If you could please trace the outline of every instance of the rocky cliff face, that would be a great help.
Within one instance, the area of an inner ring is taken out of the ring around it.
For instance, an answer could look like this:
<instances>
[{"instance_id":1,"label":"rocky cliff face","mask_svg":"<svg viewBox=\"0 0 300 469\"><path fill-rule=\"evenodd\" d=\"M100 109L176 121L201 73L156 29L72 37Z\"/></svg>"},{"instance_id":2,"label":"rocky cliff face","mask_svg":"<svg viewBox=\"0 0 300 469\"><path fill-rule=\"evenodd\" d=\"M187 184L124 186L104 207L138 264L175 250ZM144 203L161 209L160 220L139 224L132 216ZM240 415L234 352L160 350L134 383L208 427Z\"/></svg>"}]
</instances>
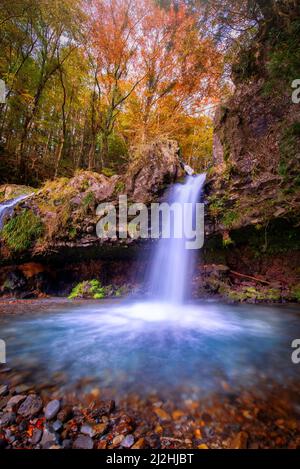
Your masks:
<instances>
[{"instance_id":1,"label":"rocky cliff face","mask_svg":"<svg viewBox=\"0 0 300 469\"><path fill-rule=\"evenodd\" d=\"M141 156L133 161L129 166L125 175L108 177L102 174L85 171L78 171L72 179L63 178L46 183L43 187L16 207L13 217L8 220L1 233L1 263L5 264L14 260L38 259L50 256L67 257L68 254L74 258L79 256L82 248L85 256L89 257L88 247L92 257L97 257L97 250L100 257L109 252L109 248L115 244L128 246L132 239L126 239L123 243L117 240L107 239L99 239L96 234L96 225L100 218L96 212L97 206L102 203L109 203L118 206L119 195L127 195L129 204L141 202L148 204L160 198L166 186L176 179L180 171L180 167L177 155L178 148L176 142L166 141L146 146L141 149ZM7 186L0 189L3 194L9 197L12 193Z\"/></svg>"},{"instance_id":2,"label":"rocky cliff face","mask_svg":"<svg viewBox=\"0 0 300 469\"><path fill-rule=\"evenodd\" d=\"M96 225L100 218L95 211L100 203L111 203L118 209L119 195L128 195L128 204L141 202L148 204L161 198L166 187L177 179L181 172L178 156L178 145L172 141L163 141L140 148L140 155L131 162L125 175L107 177L102 174L79 170L72 179L63 178L46 183L43 187L28 198L17 204L11 217L4 221L4 227L0 234L0 294L15 294L22 297L35 296L41 293L52 294L67 294L76 282L98 277L106 285L111 283L118 287L124 285L135 288L138 280L142 278L143 262L136 262L139 242L131 239L98 239L96 232ZM31 194L34 189L21 186L6 186L0 187L1 202L23 194Z\"/></svg>"},{"instance_id":3,"label":"rocky cliff face","mask_svg":"<svg viewBox=\"0 0 300 469\"><path fill-rule=\"evenodd\" d=\"M211 236L206 244L206 258L225 263L233 271L264 279L272 286L272 282L283 288L300 291L300 273L299 268L300 252L300 105L292 102L292 82L300 77L300 55L299 50L300 16L294 12L290 17L274 17L270 24L261 28L250 46L242 52L237 63L233 66L233 76L235 91L232 97L220 107L215 117L214 167L209 171L207 192L208 208L207 234ZM231 275L226 286L241 282L241 277ZM254 286L250 278L244 278L245 283L250 283L249 289Z\"/></svg>"},{"instance_id":4,"label":"rocky cliff face","mask_svg":"<svg viewBox=\"0 0 300 469\"><path fill-rule=\"evenodd\" d=\"M211 177L210 213L221 230L265 223L280 218L299 218L300 208L300 105L292 101L293 90L292 85L293 81L300 78L300 54L299 49L300 17L294 17L287 23L278 18L267 30L260 31L250 47L241 54L239 61L233 68L233 77L236 87L234 95L218 109L215 121L215 163Z\"/></svg>"}]
</instances>

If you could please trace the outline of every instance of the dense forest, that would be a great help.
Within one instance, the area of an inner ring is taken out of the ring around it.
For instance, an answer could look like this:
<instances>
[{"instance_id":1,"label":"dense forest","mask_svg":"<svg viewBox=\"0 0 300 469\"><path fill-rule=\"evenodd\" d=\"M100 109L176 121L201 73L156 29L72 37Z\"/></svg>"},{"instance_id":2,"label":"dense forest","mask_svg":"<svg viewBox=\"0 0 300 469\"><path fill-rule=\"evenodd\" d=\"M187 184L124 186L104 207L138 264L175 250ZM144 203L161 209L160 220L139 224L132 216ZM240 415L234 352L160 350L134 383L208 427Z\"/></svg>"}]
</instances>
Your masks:
<instances>
[{"instance_id":1,"label":"dense forest","mask_svg":"<svg viewBox=\"0 0 300 469\"><path fill-rule=\"evenodd\" d=\"M199 16L188 5L174 4L158 4L151 0L132 1L126 0L89 1L77 0L34 1L18 0L14 3L4 0L2 4L0 38L1 55L0 78L7 84L6 104L1 104L1 182L18 180L35 185L46 179L58 176L70 176L78 168L97 169L109 174L127 164L129 155L138 154L139 144L163 137L177 138L188 161L196 154L203 159L202 165L208 163L212 149L212 121L209 113L203 113L203 109L218 100L223 58L221 50L210 36L198 28Z\"/></svg>"},{"instance_id":2,"label":"dense forest","mask_svg":"<svg viewBox=\"0 0 300 469\"><path fill-rule=\"evenodd\" d=\"M217 104L232 92L231 71L239 52L248 46L263 21L269 30L275 9L279 11L282 21L291 21L287 11L298 6L296 1L269 1L250 0L228 2L197 0L184 1L126 0L18 0L14 2L2 0L0 18L0 78L6 83L6 102L1 104L0 139L0 182L21 182L37 186L43 181L59 176L70 176L78 169L98 170L110 175L123 169L131 158L138 158L140 145L163 138L177 139L185 159L198 170L207 168L211 164L213 133L212 117Z\"/></svg>"}]
</instances>

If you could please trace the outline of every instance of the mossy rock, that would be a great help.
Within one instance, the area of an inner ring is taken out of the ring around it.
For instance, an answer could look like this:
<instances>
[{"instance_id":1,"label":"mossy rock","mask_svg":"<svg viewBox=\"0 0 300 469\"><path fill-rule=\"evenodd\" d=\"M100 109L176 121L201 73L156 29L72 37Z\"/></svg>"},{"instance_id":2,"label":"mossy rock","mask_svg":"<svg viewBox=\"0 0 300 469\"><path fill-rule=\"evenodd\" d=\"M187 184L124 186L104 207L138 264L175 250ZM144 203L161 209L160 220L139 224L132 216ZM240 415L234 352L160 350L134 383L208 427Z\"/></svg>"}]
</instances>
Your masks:
<instances>
[{"instance_id":1,"label":"mossy rock","mask_svg":"<svg viewBox=\"0 0 300 469\"><path fill-rule=\"evenodd\" d=\"M95 279L88 281L84 281L75 286L70 294L68 298L71 299L84 299L82 298L91 299L101 299L105 298L106 294L105 293L105 288L101 285L100 281L99 281Z\"/></svg>"},{"instance_id":2,"label":"mossy rock","mask_svg":"<svg viewBox=\"0 0 300 469\"><path fill-rule=\"evenodd\" d=\"M7 185L0 186L0 203L16 198L22 195L29 195L37 191L31 187L22 185L6 184Z\"/></svg>"},{"instance_id":3,"label":"mossy rock","mask_svg":"<svg viewBox=\"0 0 300 469\"><path fill-rule=\"evenodd\" d=\"M68 298L71 299L93 299L97 300L114 297L119 298L126 295L130 294L130 289L127 285L119 286L115 286L111 285L103 286L100 281L96 279L90 280L81 282L74 287Z\"/></svg>"},{"instance_id":4,"label":"mossy rock","mask_svg":"<svg viewBox=\"0 0 300 469\"><path fill-rule=\"evenodd\" d=\"M11 251L17 253L22 252L32 247L35 241L42 236L44 228L41 219L30 210L26 209L21 212L22 213L16 215L10 220L5 224L1 232L1 236Z\"/></svg>"}]
</instances>

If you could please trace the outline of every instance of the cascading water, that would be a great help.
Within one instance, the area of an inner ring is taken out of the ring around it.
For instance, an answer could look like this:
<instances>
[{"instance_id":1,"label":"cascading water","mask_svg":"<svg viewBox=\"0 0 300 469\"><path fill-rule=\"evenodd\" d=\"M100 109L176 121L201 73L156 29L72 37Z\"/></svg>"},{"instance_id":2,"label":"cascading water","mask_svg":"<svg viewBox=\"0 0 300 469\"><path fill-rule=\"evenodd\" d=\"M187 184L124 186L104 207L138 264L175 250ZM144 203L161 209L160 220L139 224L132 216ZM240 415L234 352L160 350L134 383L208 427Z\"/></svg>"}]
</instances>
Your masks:
<instances>
[{"instance_id":1,"label":"cascading water","mask_svg":"<svg viewBox=\"0 0 300 469\"><path fill-rule=\"evenodd\" d=\"M175 233L182 232L182 221L179 217L174 216L171 222L171 237L168 239L161 238L154 253L154 257L150 271L150 291L151 295L160 301L172 303L182 303L188 296L190 292L191 277L193 271L195 256L196 258L198 250L187 249L186 243L188 240L183 231L181 238L175 237ZM176 204L182 206L182 214L185 204L191 204L191 210L185 212L191 219L184 218L183 222L188 224L188 226L192 226L196 210L196 205L201 196L206 177L205 173L197 176L188 176L184 184L176 184L171 190L168 199L169 205Z\"/></svg>"},{"instance_id":2,"label":"cascading water","mask_svg":"<svg viewBox=\"0 0 300 469\"><path fill-rule=\"evenodd\" d=\"M12 199L4 202L0 204L0 229L4 228L3 227L4 221L6 218L11 216L14 209L19 202L27 198L33 194L24 194Z\"/></svg>"},{"instance_id":3,"label":"cascading water","mask_svg":"<svg viewBox=\"0 0 300 469\"><path fill-rule=\"evenodd\" d=\"M292 361L287 359L287 351L293 339L300 335L297 311L270 306L246 305L233 306L203 299L184 303L188 294L193 264L198 251L186 249L186 238L178 239L160 239L156 248L151 270L150 286L154 299L149 301L136 301L132 299L121 302L113 300L88 302L84 305L71 302L65 302L51 305L51 300L26 306L26 314L0 315L0 325L1 337L7 345L8 364L10 368L27 372L33 382L48 383L52 389L54 380L58 379L60 386L71 386L86 382L100 387L101 391L109 390L109 396L118 395L123 398L124 391L142 394L159 392L168 399L172 396L192 396L193 400L211 391L222 391L222 379L238 392L240 384L256 385L262 375L264 380L285 382L299 373ZM169 203L175 202L179 204L191 203L194 210L201 197L205 175L188 177L184 185L174 185L169 195ZM1 216L22 200L22 196L1 206Z\"/></svg>"},{"instance_id":4,"label":"cascading water","mask_svg":"<svg viewBox=\"0 0 300 469\"><path fill-rule=\"evenodd\" d=\"M22 371L26 370L33 381L39 383L50 381L51 387L57 376L62 377L59 385L68 387L85 381L94 386L99 385L102 391L108 390L108 396L118 395L123 398L124 391L138 393L159 392L169 400L170 395L198 398L208 392L222 391L221 380L225 380L238 391L241 383L252 386L259 382L262 362L264 383L269 376L272 381L285 382L287 378L293 378L297 371L291 360L287 360L287 347L299 333L299 322L294 312L282 307L264 307L249 305L234 306L203 300L184 303L191 283L193 264L198 252L186 248L186 238L178 239L174 236L169 239L160 239L156 248L150 274L150 286L154 299L147 301L96 301L84 305L71 302L59 304L43 303L40 314L24 315L21 308L21 315L0 315L1 338L7 345L8 367ZM191 217L201 196L206 175L188 177L184 185L175 185L169 195L169 203L192 204ZM24 196L2 205L0 215L5 216Z\"/></svg>"}]
</instances>

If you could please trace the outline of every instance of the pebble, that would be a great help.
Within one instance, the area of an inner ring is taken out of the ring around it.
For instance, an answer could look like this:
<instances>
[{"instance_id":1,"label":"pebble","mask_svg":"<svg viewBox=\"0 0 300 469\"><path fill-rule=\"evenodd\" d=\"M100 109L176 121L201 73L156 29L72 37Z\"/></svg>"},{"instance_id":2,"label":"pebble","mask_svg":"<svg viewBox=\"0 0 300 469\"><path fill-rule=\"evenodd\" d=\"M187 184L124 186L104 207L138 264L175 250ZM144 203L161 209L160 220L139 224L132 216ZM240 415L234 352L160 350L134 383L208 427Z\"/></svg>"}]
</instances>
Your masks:
<instances>
[{"instance_id":1,"label":"pebble","mask_svg":"<svg viewBox=\"0 0 300 469\"><path fill-rule=\"evenodd\" d=\"M230 447L232 449L247 449L248 438L248 434L245 432L241 432L236 435L236 436L232 441Z\"/></svg>"},{"instance_id":2,"label":"pebble","mask_svg":"<svg viewBox=\"0 0 300 469\"><path fill-rule=\"evenodd\" d=\"M43 449L50 449L50 447L57 444L58 442L58 436L56 433L52 432L46 428L47 429L44 429L42 438L41 443Z\"/></svg>"},{"instance_id":3,"label":"pebble","mask_svg":"<svg viewBox=\"0 0 300 469\"><path fill-rule=\"evenodd\" d=\"M100 436L102 436L108 430L108 426L107 423L102 423L94 426L93 429L95 431L95 435Z\"/></svg>"},{"instance_id":4,"label":"pebble","mask_svg":"<svg viewBox=\"0 0 300 469\"><path fill-rule=\"evenodd\" d=\"M4 409L6 407L9 400L10 399L9 396L7 396L3 398L0 401L0 410Z\"/></svg>"},{"instance_id":5,"label":"pebble","mask_svg":"<svg viewBox=\"0 0 300 469\"><path fill-rule=\"evenodd\" d=\"M65 439L64 441L63 439L62 445L63 449L71 449L72 447L72 440L70 439Z\"/></svg>"},{"instance_id":6,"label":"pebble","mask_svg":"<svg viewBox=\"0 0 300 469\"><path fill-rule=\"evenodd\" d=\"M43 403L40 397L36 395L29 395L21 405L18 410L18 414L24 417L32 417L39 413L42 409L43 407Z\"/></svg>"},{"instance_id":7,"label":"pebble","mask_svg":"<svg viewBox=\"0 0 300 469\"><path fill-rule=\"evenodd\" d=\"M5 439L1 437L0 438L0 449L5 449L7 445L7 443Z\"/></svg>"},{"instance_id":8,"label":"pebble","mask_svg":"<svg viewBox=\"0 0 300 469\"><path fill-rule=\"evenodd\" d=\"M31 388L30 386L23 384L16 386L15 390L16 394L22 394L28 392Z\"/></svg>"},{"instance_id":9,"label":"pebble","mask_svg":"<svg viewBox=\"0 0 300 469\"><path fill-rule=\"evenodd\" d=\"M55 432L60 432L58 431L62 430L63 426L62 422L58 420L57 420L53 423L52 427Z\"/></svg>"},{"instance_id":10,"label":"pebble","mask_svg":"<svg viewBox=\"0 0 300 469\"><path fill-rule=\"evenodd\" d=\"M67 422L69 420L73 417L73 409L71 406L67 406L65 407L59 411L58 416L57 414L57 419L63 423Z\"/></svg>"},{"instance_id":11,"label":"pebble","mask_svg":"<svg viewBox=\"0 0 300 469\"><path fill-rule=\"evenodd\" d=\"M132 446L132 449L143 449L145 446L145 439L143 438L139 438L137 442Z\"/></svg>"},{"instance_id":12,"label":"pebble","mask_svg":"<svg viewBox=\"0 0 300 469\"><path fill-rule=\"evenodd\" d=\"M125 437L123 436L125 435L116 435L118 436L114 437L113 441L113 445L115 446L119 446L121 444Z\"/></svg>"},{"instance_id":13,"label":"pebble","mask_svg":"<svg viewBox=\"0 0 300 469\"><path fill-rule=\"evenodd\" d=\"M127 435L124 439L121 444L122 447L127 448L131 448L134 443L134 436L132 435Z\"/></svg>"},{"instance_id":14,"label":"pebble","mask_svg":"<svg viewBox=\"0 0 300 469\"><path fill-rule=\"evenodd\" d=\"M115 401L113 400L109 400L107 401L100 401L97 407L93 413L94 414L96 414L92 416L101 416L109 414L115 409Z\"/></svg>"},{"instance_id":15,"label":"pebble","mask_svg":"<svg viewBox=\"0 0 300 469\"><path fill-rule=\"evenodd\" d=\"M160 420L164 421L171 420L171 418L169 414L164 410L160 408L155 408L154 410L155 414L159 417Z\"/></svg>"},{"instance_id":16,"label":"pebble","mask_svg":"<svg viewBox=\"0 0 300 469\"><path fill-rule=\"evenodd\" d=\"M198 447L199 450L208 450L209 449L207 445L205 444L200 444Z\"/></svg>"},{"instance_id":17,"label":"pebble","mask_svg":"<svg viewBox=\"0 0 300 469\"><path fill-rule=\"evenodd\" d=\"M73 445L73 449L93 449L93 441L91 438L91 437L85 435L81 435L79 436L78 436Z\"/></svg>"},{"instance_id":18,"label":"pebble","mask_svg":"<svg viewBox=\"0 0 300 469\"><path fill-rule=\"evenodd\" d=\"M42 430L35 428L37 429L34 429L31 439L31 443L34 445L38 444L42 438L43 432Z\"/></svg>"},{"instance_id":19,"label":"pebble","mask_svg":"<svg viewBox=\"0 0 300 469\"><path fill-rule=\"evenodd\" d=\"M11 411L9 410L14 410L26 399L26 395L18 395L14 396L8 401L6 406L6 410Z\"/></svg>"},{"instance_id":20,"label":"pebble","mask_svg":"<svg viewBox=\"0 0 300 469\"><path fill-rule=\"evenodd\" d=\"M86 435L92 438L96 435L94 428L89 425L85 424L83 426L82 424L81 430L80 430L82 434Z\"/></svg>"},{"instance_id":21,"label":"pebble","mask_svg":"<svg viewBox=\"0 0 300 469\"><path fill-rule=\"evenodd\" d=\"M45 408L44 412L47 420L51 420L55 418L60 410L61 406L61 404L59 400L53 400L49 402Z\"/></svg>"},{"instance_id":22,"label":"pebble","mask_svg":"<svg viewBox=\"0 0 300 469\"><path fill-rule=\"evenodd\" d=\"M4 385L0 386L0 397L3 397L7 395L9 390L9 389L7 385Z\"/></svg>"},{"instance_id":23,"label":"pebble","mask_svg":"<svg viewBox=\"0 0 300 469\"><path fill-rule=\"evenodd\" d=\"M0 426L2 427L10 425L14 423L16 419L16 414L12 412L7 412L3 414L0 419Z\"/></svg>"}]
</instances>

